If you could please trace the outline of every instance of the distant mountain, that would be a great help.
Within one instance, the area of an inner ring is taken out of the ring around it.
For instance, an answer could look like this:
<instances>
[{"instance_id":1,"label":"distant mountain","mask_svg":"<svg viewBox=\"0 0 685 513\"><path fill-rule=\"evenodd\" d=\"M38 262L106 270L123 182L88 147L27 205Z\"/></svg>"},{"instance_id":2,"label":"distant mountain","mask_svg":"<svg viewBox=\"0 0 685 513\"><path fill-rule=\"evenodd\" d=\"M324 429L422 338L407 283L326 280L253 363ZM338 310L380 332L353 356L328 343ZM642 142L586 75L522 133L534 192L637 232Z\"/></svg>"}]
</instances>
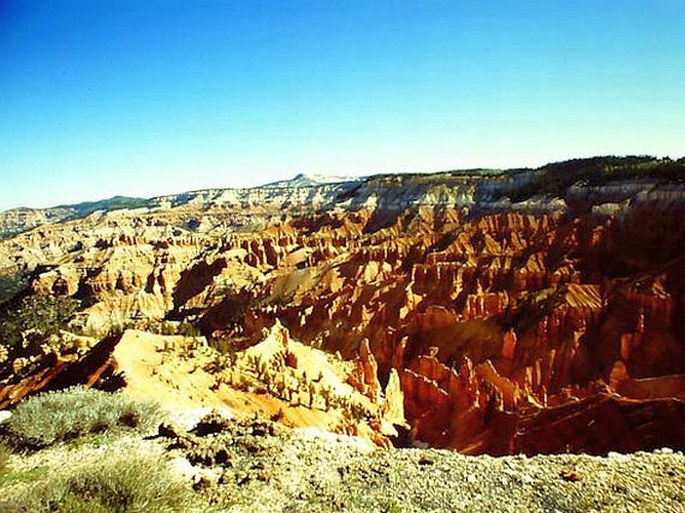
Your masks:
<instances>
[{"instance_id":1,"label":"distant mountain","mask_svg":"<svg viewBox=\"0 0 685 513\"><path fill-rule=\"evenodd\" d=\"M91 201L70 205L63 206L58 208L72 209L74 212L74 218L84 217L98 211L110 211L122 209L134 209L149 206L149 200L143 198L120 196L115 196L108 199L96 201Z\"/></svg>"},{"instance_id":2,"label":"distant mountain","mask_svg":"<svg viewBox=\"0 0 685 513\"><path fill-rule=\"evenodd\" d=\"M419 185L425 189L438 185L443 185L443 200L449 202L459 196L457 203L468 205L502 202L536 204L544 208L555 208L551 201L554 197L562 200L572 186L583 184L599 186L611 183L646 181L655 184L685 182L685 157L678 160L648 156L603 156L551 163L536 169L525 168L501 170L497 169L469 169L430 173L379 174L367 177L329 176L321 174L298 174L293 178L247 189L208 189L146 199L133 197L115 196L109 199L39 209L19 208L0 213L0 239L7 238L45 224L64 222L82 218L98 211L107 212L124 209L177 207L191 202L209 204L257 203L261 201L286 204L313 202L317 204L332 204L349 197L351 192L359 190L362 184L367 184L366 191L372 191L374 187L392 182L411 183L413 187L393 194L394 199L404 196L404 201L409 201ZM358 205L370 199L357 195L354 203ZM316 197L311 196L316 189Z\"/></svg>"},{"instance_id":3,"label":"distant mountain","mask_svg":"<svg viewBox=\"0 0 685 513\"><path fill-rule=\"evenodd\" d=\"M364 178L347 176L329 176L321 174L313 174L309 175L301 173L292 178L292 179L279 181L264 185L259 187L268 188L306 187L314 187L326 184L361 181Z\"/></svg>"},{"instance_id":4,"label":"distant mountain","mask_svg":"<svg viewBox=\"0 0 685 513\"><path fill-rule=\"evenodd\" d=\"M0 239L10 237L44 224L67 221L84 217L98 211L109 211L136 208L148 205L148 200L141 198L136 198L120 196L116 196L109 199L66 205L61 205L54 207L33 209L24 207L13 209L0 213Z\"/></svg>"}]
</instances>

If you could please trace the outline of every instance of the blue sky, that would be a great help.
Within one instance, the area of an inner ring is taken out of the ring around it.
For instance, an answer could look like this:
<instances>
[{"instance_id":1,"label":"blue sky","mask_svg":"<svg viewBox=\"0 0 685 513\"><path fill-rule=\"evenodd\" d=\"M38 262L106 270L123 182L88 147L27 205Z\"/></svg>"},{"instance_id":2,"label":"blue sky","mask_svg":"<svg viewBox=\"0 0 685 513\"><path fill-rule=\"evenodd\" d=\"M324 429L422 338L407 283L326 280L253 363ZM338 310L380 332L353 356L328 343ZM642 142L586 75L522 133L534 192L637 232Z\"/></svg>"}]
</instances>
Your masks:
<instances>
[{"instance_id":1,"label":"blue sky","mask_svg":"<svg viewBox=\"0 0 685 513\"><path fill-rule=\"evenodd\" d=\"M251 186L304 173L363 175L378 172L426 171L480 166L491 167L535 166L565 158L606 154L651 154L676 157L685 155L685 2L677 0L360 1L0 0L0 210L22 205L35 207L122 195L148 196L209 187Z\"/></svg>"}]
</instances>

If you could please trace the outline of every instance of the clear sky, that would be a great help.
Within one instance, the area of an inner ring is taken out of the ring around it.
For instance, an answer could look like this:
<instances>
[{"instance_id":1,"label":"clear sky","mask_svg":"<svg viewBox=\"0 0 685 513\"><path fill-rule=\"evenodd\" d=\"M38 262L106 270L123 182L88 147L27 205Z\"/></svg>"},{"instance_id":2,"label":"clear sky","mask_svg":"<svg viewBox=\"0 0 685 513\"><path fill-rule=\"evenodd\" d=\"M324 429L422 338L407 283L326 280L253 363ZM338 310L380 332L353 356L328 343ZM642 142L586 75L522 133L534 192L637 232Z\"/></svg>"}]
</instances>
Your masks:
<instances>
[{"instance_id":1,"label":"clear sky","mask_svg":"<svg viewBox=\"0 0 685 513\"><path fill-rule=\"evenodd\" d=\"M492 167L534 166L566 158L604 154L650 154L678 157L685 153L685 0L543 0L360 1L60 0L0 0L0 210L22 205L36 207L121 195L149 196L210 187L250 186L306 173L363 175L378 172L423 171L481 166Z\"/></svg>"}]
</instances>

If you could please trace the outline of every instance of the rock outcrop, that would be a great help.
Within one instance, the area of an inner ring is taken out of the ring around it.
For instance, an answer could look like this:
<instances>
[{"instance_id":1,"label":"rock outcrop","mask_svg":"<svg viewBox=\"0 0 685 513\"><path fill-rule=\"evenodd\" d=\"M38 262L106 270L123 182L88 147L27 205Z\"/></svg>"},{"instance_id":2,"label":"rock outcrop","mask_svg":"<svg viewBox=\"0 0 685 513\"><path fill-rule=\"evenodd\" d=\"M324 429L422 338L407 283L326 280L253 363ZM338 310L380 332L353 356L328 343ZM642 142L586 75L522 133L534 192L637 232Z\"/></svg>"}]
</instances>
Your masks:
<instances>
[{"instance_id":1,"label":"rock outcrop","mask_svg":"<svg viewBox=\"0 0 685 513\"><path fill-rule=\"evenodd\" d=\"M100 337L115 327L159 331L168 326L197 330L213 344L242 351L264 340L264 330L285 330L290 338L326 352L353 366L347 382L398 426L400 415L409 423L411 440L470 453L561 452L568 450L598 453L664 445L684 446L683 438L670 428L682 425L685 365L685 192L682 180L684 163L643 158L609 158L553 164L536 170L455 172L430 175L387 175L334 183L319 183L303 179L247 190L212 190L150 200L138 210L98 211L73 221L43 225L0 243L0 264L3 274L22 273L31 276L29 293L76 296L87 305L72 322L72 327ZM612 433L626 433L622 443Z\"/></svg>"}]
</instances>

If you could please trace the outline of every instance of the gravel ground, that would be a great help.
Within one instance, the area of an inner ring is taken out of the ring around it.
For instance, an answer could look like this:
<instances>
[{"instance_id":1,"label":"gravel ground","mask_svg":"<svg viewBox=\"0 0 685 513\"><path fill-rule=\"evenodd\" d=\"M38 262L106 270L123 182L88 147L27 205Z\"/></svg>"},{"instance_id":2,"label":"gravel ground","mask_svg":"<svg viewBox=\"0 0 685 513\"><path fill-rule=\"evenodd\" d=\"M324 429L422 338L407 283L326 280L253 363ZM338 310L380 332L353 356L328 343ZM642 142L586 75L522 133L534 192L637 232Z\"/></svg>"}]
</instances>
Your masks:
<instances>
[{"instance_id":1,"label":"gravel ground","mask_svg":"<svg viewBox=\"0 0 685 513\"><path fill-rule=\"evenodd\" d=\"M539 456L530 458L518 456L500 458L464 456L450 451L423 449L382 450L369 447L364 441L307 430L284 430L266 421L209 422L209 434L168 433L172 452L188 458L195 465L186 469L191 475L194 468L198 488L203 488L229 512L303 512L308 511L393 512L593 512L685 512L685 455L668 450L628 455L612 454L607 458L579 455Z\"/></svg>"}]
</instances>

